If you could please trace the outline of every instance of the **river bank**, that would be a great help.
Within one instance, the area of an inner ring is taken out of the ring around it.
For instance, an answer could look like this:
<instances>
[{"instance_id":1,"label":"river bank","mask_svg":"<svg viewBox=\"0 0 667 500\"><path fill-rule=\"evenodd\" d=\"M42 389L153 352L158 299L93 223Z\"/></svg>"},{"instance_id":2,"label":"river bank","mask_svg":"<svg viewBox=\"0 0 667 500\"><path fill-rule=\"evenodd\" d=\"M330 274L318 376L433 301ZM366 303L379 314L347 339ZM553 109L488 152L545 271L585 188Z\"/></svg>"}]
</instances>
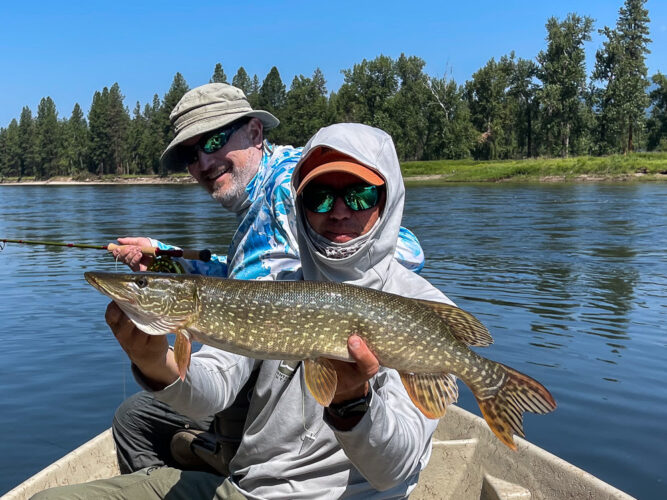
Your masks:
<instances>
[{"instance_id":1,"label":"river bank","mask_svg":"<svg viewBox=\"0 0 667 500\"><path fill-rule=\"evenodd\" d=\"M667 181L667 153L635 153L627 155L616 155L599 157L583 156L567 158L537 158L514 160L480 161L470 159L403 162L401 168L405 183L425 185L438 185L450 183L479 182L620 182L643 181ZM31 177L17 178L13 177L0 178L0 185L68 185L143 184L190 184L196 181L185 172L167 176L149 175L108 175L86 179L80 179L69 177L55 177L44 180L36 180Z\"/></svg>"},{"instance_id":2,"label":"river bank","mask_svg":"<svg viewBox=\"0 0 667 500\"><path fill-rule=\"evenodd\" d=\"M471 159L457 160L443 160L424 162L404 162L401 166L405 180L440 184L452 182L558 182L655 181L667 179L667 153L634 153L626 155L616 155L596 157L588 156L581 156L566 158L532 158L517 160L476 161Z\"/></svg>"}]
</instances>

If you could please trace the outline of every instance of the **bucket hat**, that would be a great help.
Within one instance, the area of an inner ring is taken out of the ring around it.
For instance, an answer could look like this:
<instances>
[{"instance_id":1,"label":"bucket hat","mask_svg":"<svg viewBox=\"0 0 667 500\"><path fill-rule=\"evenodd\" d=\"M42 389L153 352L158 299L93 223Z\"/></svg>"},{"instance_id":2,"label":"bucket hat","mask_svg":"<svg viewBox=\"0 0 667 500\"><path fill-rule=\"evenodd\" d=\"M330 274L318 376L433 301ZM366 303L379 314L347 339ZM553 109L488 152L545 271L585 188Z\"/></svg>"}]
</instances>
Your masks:
<instances>
[{"instance_id":1,"label":"bucket hat","mask_svg":"<svg viewBox=\"0 0 667 500\"><path fill-rule=\"evenodd\" d=\"M167 147L161 157L162 165L168 169L177 170L183 166L182 157L179 153L179 145L195 136L223 127L242 118L258 118L263 124L266 130L276 127L279 123L278 119L270 113L262 110L253 110L242 90L230 85L222 83L210 83L195 88L185 93L170 114L170 119L175 131L175 137Z\"/></svg>"}]
</instances>

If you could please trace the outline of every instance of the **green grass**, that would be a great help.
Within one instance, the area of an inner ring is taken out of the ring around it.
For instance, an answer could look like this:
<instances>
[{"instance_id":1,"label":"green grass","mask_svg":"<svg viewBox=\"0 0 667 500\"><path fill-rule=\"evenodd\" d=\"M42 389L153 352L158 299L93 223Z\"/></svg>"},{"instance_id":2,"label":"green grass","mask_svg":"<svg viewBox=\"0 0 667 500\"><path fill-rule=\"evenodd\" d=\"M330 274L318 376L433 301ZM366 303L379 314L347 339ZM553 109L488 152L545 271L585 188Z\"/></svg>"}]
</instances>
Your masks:
<instances>
[{"instance_id":1,"label":"green grass","mask_svg":"<svg viewBox=\"0 0 667 500\"><path fill-rule=\"evenodd\" d=\"M576 180L583 176L587 176L612 180L634 177L636 173L647 174L640 179L657 179L660 174L667 174L667 153L635 153L628 155L617 155L602 157L583 156L567 158L545 158L514 160L484 161L467 160L442 160L422 162L403 162L401 166L404 178L409 181L411 177L433 175L441 176L436 181L443 182L492 182L505 180L522 181L538 181L547 178L556 178L566 180Z\"/></svg>"},{"instance_id":2,"label":"green grass","mask_svg":"<svg viewBox=\"0 0 667 500\"><path fill-rule=\"evenodd\" d=\"M405 181L431 184L439 184L453 182L542 181L549 179L571 181L580 180L586 176L595 180L667 180L667 152L662 153L635 153L627 155L616 155L601 157L582 156L567 158L542 158L515 160L477 161L470 159L405 162L400 165ZM105 175L101 179L92 175L84 177L90 180L98 180L113 181L119 179L130 181L137 178L145 177L159 179L154 175ZM187 172L169 174L172 179L191 179ZM4 177L3 183L17 182L17 177ZM420 176L438 176L433 179L413 179ZM34 181L34 177L22 177L22 182ZM638 177L637 173L645 174Z\"/></svg>"}]
</instances>

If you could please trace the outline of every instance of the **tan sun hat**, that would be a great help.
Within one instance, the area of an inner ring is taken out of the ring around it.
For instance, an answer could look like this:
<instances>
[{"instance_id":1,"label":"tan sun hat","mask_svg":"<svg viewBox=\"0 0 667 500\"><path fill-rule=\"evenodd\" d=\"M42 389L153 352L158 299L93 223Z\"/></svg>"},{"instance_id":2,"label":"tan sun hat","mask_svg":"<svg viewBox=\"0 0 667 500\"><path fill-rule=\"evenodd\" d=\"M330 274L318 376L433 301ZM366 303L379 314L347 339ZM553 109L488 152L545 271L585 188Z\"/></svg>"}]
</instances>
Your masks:
<instances>
[{"instance_id":1,"label":"tan sun hat","mask_svg":"<svg viewBox=\"0 0 667 500\"><path fill-rule=\"evenodd\" d=\"M259 119L263 123L265 131L279 125L279 120L269 112L252 109L245 95L242 90L230 85L222 83L210 83L195 88L187 92L175 106L170 115L170 119L175 131L175 137L162 154L161 161L166 168L174 170L182 167L182 161L178 152L178 146L192 137L223 127L235 121L246 117Z\"/></svg>"},{"instance_id":2,"label":"tan sun hat","mask_svg":"<svg viewBox=\"0 0 667 500\"><path fill-rule=\"evenodd\" d=\"M351 174L372 185L379 186L384 185L385 181L380 175L370 168L356 161L351 157L337 151L326 148L317 148L310 153L301 166L299 172L299 182L297 190L297 196L301 193L308 183L317 177L330 172L339 172Z\"/></svg>"}]
</instances>

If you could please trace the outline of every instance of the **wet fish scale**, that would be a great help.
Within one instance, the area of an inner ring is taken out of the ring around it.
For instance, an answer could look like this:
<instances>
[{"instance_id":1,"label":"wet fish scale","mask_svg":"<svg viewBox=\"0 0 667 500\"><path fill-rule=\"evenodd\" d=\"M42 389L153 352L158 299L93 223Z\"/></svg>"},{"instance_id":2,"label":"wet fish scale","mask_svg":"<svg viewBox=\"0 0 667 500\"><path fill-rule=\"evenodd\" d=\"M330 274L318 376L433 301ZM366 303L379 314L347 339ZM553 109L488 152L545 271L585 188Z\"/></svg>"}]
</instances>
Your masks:
<instances>
[{"instance_id":1,"label":"wet fish scale","mask_svg":"<svg viewBox=\"0 0 667 500\"><path fill-rule=\"evenodd\" d=\"M183 378L189 361L189 338L235 353L260 359L305 360L305 380L314 397L325 406L330 401L336 386L336 371L324 358L348 360L347 340L352 333L361 336L382 365L397 370L412 401L429 418L439 418L444 414L446 405L455 400L458 392L452 373L465 382L475 395L485 418L496 435L508 446L515 448L511 433L523 435L522 412L546 413L555 409L555 402L547 390L538 382L508 367L485 358L470 350L468 345L485 346L493 342L487 330L470 314L448 304L412 299L371 289L337 283L313 282L242 281L190 275L94 273L86 273L86 279L100 291L113 299L140 329L150 334L178 333L175 350Z\"/></svg>"}]
</instances>

